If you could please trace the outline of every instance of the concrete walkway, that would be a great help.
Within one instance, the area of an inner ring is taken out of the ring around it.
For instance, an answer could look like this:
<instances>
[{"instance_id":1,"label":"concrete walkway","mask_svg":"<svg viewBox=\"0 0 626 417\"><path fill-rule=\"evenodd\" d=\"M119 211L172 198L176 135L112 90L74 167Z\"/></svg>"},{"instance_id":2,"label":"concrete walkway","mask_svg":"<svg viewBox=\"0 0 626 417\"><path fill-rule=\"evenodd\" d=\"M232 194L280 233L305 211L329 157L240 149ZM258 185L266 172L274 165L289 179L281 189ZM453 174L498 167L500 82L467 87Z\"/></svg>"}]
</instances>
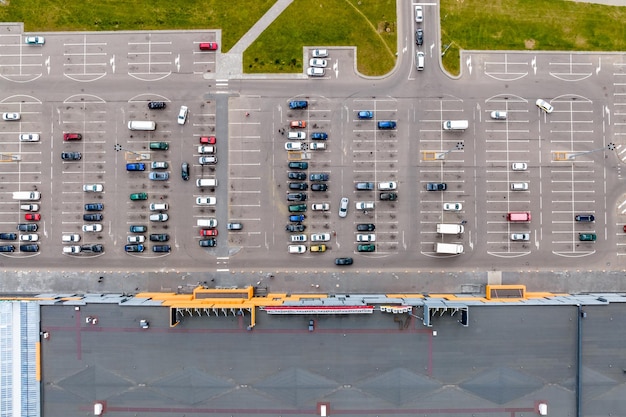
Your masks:
<instances>
[{"instance_id":1,"label":"concrete walkway","mask_svg":"<svg viewBox=\"0 0 626 417\"><path fill-rule=\"evenodd\" d=\"M293 0L278 0L266 13L263 17L256 22L239 40L228 53L221 54L217 63L216 74L207 74L205 78L227 79L240 78L244 78L243 69L243 53L274 21L286 8L290 6Z\"/></svg>"}]
</instances>

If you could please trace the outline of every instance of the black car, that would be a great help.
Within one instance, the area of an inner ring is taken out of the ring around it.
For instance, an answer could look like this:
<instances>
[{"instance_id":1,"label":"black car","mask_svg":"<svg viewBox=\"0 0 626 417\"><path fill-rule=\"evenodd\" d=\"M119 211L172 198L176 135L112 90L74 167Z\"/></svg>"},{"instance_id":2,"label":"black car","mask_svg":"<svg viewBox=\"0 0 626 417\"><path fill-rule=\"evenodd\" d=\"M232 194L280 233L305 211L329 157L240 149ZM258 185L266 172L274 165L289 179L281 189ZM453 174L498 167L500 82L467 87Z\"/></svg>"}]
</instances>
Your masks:
<instances>
[{"instance_id":1,"label":"black car","mask_svg":"<svg viewBox=\"0 0 626 417\"><path fill-rule=\"evenodd\" d=\"M62 152L61 155L62 160L81 160L82 155L81 154L80 152Z\"/></svg>"},{"instance_id":2,"label":"black car","mask_svg":"<svg viewBox=\"0 0 626 417\"><path fill-rule=\"evenodd\" d=\"M393 192L389 192L391 193L380 193L379 198L380 196L380 200L385 201L393 201L397 200L397 193Z\"/></svg>"},{"instance_id":3,"label":"black car","mask_svg":"<svg viewBox=\"0 0 626 417\"><path fill-rule=\"evenodd\" d=\"M308 185L307 183L297 182L290 182L289 185L289 189L292 190L299 190L303 191L308 189Z\"/></svg>"},{"instance_id":4,"label":"black car","mask_svg":"<svg viewBox=\"0 0 626 417\"><path fill-rule=\"evenodd\" d=\"M159 253L166 252L170 252L171 250L171 249L170 245L153 245L152 247L152 251L155 252Z\"/></svg>"},{"instance_id":5,"label":"black car","mask_svg":"<svg viewBox=\"0 0 626 417\"><path fill-rule=\"evenodd\" d=\"M415 38L417 46L418 45L422 45L423 43L423 30L420 28L418 28L415 33Z\"/></svg>"},{"instance_id":6,"label":"black car","mask_svg":"<svg viewBox=\"0 0 626 417\"><path fill-rule=\"evenodd\" d=\"M301 224L288 224L290 225L286 225L285 230L288 232L304 232L304 231L306 228L306 226Z\"/></svg>"},{"instance_id":7,"label":"black car","mask_svg":"<svg viewBox=\"0 0 626 417\"><path fill-rule=\"evenodd\" d=\"M90 252L99 253L103 252L103 245L101 244L85 244L81 246L81 251L84 252Z\"/></svg>"},{"instance_id":8,"label":"black car","mask_svg":"<svg viewBox=\"0 0 626 417\"><path fill-rule=\"evenodd\" d=\"M182 179L186 181L189 180L189 165L187 162L183 162L181 165L181 173Z\"/></svg>"},{"instance_id":9,"label":"black car","mask_svg":"<svg viewBox=\"0 0 626 417\"><path fill-rule=\"evenodd\" d=\"M148 108L151 109L165 109L166 107L166 103L161 101L152 101L148 103Z\"/></svg>"},{"instance_id":10,"label":"black car","mask_svg":"<svg viewBox=\"0 0 626 417\"><path fill-rule=\"evenodd\" d=\"M311 190L314 191L327 191L328 187L326 184L320 183L316 183L311 185Z\"/></svg>"},{"instance_id":11,"label":"black car","mask_svg":"<svg viewBox=\"0 0 626 417\"><path fill-rule=\"evenodd\" d=\"M84 210L87 211L102 211L104 207L102 203L89 203L84 205Z\"/></svg>"},{"instance_id":12,"label":"black car","mask_svg":"<svg viewBox=\"0 0 626 417\"><path fill-rule=\"evenodd\" d=\"M23 244L25 245L20 245L20 251L25 252L38 252L39 250L39 245L35 244Z\"/></svg>"},{"instance_id":13,"label":"black car","mask_svg":"<svg viewBox=\"0 0 626 417\"><path fill-rule=\"evenodd\" d=\"M164 242L169 240L169 235L167 234L150 234L149 238L151 242L152 241L159 242Z\"/></svg>"},{"instance_id":14,"label":"black car","mask_svg":"<svg viewBox=\"0 0 626 417\"><path fill-rule=\"evenodd\" d=\"M14 245L0 245L0 252L14 252L15 250L15 249Z\"/></svg>"},{"instance_id":15,"label":"black car","mask_svg":"<svg viewBox=\"0 0 626 417\"><path fill-rule=\"evenodd\" d=\"M17 238L17 234L13 233L0 233L0 240L16 240Z\"/></svg>"},{"instance_id":16,"label":"black car","mask_svg":"<svg viewBox=\"0 0 626 417\"><path fill-rule=\"evenodd\" d=\"M304 170L308 169L308 162L289 162L289 166L288 164L289 169L299 169Z\"/></svg>"},{"instance_id":17,"label":"black car","mask_svg":"<svg viewBox=\"0 0 626 417\"><path fill-rule=\"evenodd\" d=\"M103 219L103 215L100 213L89 213L83 215L83 220L86 221L102 221Z\"/></svg>"},{"instance_id":18,"label":"black car","mask_svg":"<svg viewBox=\"0 0 626 417\"><path fill-rule=\"evenodd\" d=\"M215 238L211 238L209 239L205 239L199 240L199 246L204 247L215 247L217 242Z\"/></svg>"},{"instance_id":19,"label":"black car","mask_svg":"<svg viewBox=\"0 0 626 417\"><path fill-rule=\"evenodd\" d=\"M352 265L353 263L353 258L349 257L344 257L346 258L335 258L335 265Z\"/></svg>"},{"instance_id":20,"label":"black car","mask_svg":"<svg viewBox=\"0 0 626 417\"><path fill-rule=\"evenodd\" d=\"M310 181L328 181L329 179L329 175L325 173L316 173L310 175Z\"/></svg>"},{"instance_id":21,"label":"black car","mask_svg":"<svg viewBox=\"0 0 626 417\"><path fill-rule=\"evenodd\" d=\"M17 225L17 229L18 231L29 232L36 232L38 229L38 225L35 223L27 223L23 224L19 224Z\"/></svg>"},{"instance_id":22,"label":"black car","mask_svg":"<svg viewBox=\"0 0 626 417\"><path fill-rule=\"evenodd\" d=\"M302 172L289 172L288 174L288 178L292 180L306 181L307 177L306 173Z\"/></svg>"},{"instance_id":23,"label":"black car","mask_svg":"<svg viewBox=\"0 0 626 417\"><path fill-rule=\"evenodd\" d=\"M307 194L305 193L287 193L287 200L290 201L306 201L307 199Z\"/></svg>"},{"instance_id":24,"label":"black car","mask_svg":"<svg viewBox=\"0 0 626 417\"><path fill-rule=\"evenodd\" d=\"M447 188L447 184L445 183L427 183L427 191L445 191Z\"/></svg>"},{"instance_id":25,"label":"black car","mask_svg":"<svg viewBox=\"0 0 626 417\"><path fill-rule=\"evenodd\" d=\"M357 231L374 231L375 229L375 225L370 223L371 224L357 224Z\"/></svg>"},{"instance_id":26,"label":"black car","mask_svg":"<svg viewBox=\"0 0 626 417\"><path fill-rule=\"evenodd\" d=\"M594 222L595 220L595 216L592 214L582 214L580 215L576 215L575 217L575 221L580 222Z\"/></svg>"}]
</instances>

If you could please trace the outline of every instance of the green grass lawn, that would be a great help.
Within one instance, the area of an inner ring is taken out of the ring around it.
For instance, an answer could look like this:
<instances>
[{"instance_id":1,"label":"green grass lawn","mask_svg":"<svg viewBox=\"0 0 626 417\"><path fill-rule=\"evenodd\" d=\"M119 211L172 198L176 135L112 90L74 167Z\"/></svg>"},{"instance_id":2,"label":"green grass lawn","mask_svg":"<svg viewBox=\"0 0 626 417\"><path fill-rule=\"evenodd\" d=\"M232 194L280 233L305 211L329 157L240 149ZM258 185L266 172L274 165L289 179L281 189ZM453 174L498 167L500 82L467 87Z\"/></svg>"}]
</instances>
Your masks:
<instances>
[{"instance_id":1,"label":"green grass lawn","mask_svg":"<svg viewBox=\"0 0 626 417\"><path fill-rule=\"evenodd\" d=\"M253 73L276 72L302 72L303 45L342 46L348 45L357 47L358 70L367 75L378 75L388 73L395 64L395 55L397 38L395 12L395 2L391 0L370 0L360 1L338 0L296 0L257 40L244 54L244 71Z\"/></svg>"},{"instance_id":2,"label":"green grass lawn","mask_svg":"<svg viewBox=\"0 0 626 417\"><path fill-rule=\"evenodd\" d=\"M616 7L559 0L496 0L487 2L476 0L441 0L442 49L445 45L452 44L444 56L444 66L452 73L459 74L459 49L483 50L620 51L626 50L626 7Z\"/></svg>"}]
</instances>

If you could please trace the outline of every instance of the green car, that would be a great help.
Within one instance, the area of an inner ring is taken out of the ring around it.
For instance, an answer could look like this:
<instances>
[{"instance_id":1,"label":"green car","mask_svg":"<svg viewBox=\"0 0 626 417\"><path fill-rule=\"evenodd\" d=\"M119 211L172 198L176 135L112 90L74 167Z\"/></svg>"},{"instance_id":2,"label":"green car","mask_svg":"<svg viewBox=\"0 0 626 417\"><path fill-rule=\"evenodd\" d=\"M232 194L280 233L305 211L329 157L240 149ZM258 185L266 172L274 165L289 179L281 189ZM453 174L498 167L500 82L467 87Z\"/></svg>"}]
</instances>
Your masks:
<instances>
[{"instance_id":1,"label":"green car","mask_svg":"<svg viewBox=\"0 0 626 417\"><path fill-rule=\"evenodd\" d=\"M357 246L357 251L360 252L374 252L375 250L375 245L373 244L362 244Z\"/></svg>"},{"instance_id":2,"label":"green car","mask_svg":"<svg viewBox=\"0 0 626 417\"><path fill-rule=\"evenodd\" d=\"M307 208L306 204L298 204L296 205L289 205L288 210L289 208L289 212L304 212L308 209Z\"/></svg>"},{"instance_id":3,"label":"green car","mask_svg":"<svg viewBox=\"0 0 626 417\"><path fill-rule=\"evenodd\" d=\"M596 241L596 237L597 237L595 233L580 233L579 236L579 240L582 241Z\"/></svg>"},{"instance_id":4,"label":"green car","mask_svg":"<svg viewBox=\"0 0 626 417\"><path fill-rule=\"evenodd\" d=\"M168 150L169 148L169 144L166 142L150 142L149 148L153 150Z\"/></svg>"},{"instance_id":5,"label":"green car","mask_svg":"<svg viewBox=\"0 0 626 417\"><path fill-rule=\"evenodd\" d=\"M142 193L134 193L130 194L130 200L134 201L139 200L147 200L148 196L148 194L144 192L140 192Z\"/></svg>"}]
</instances>

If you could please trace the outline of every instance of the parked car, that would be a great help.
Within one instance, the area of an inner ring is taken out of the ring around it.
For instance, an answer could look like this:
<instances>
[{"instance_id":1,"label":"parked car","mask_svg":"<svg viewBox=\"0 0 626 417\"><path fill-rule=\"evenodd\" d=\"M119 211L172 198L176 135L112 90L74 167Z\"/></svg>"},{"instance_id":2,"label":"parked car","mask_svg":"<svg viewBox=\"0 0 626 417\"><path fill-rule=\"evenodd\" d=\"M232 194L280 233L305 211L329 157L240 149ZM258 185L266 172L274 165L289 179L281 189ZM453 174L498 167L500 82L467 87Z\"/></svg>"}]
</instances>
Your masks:
<instances>
[{"instance_id":1,"label":"parked car","mask_svg":"<svg viewBox=\"0 0 626 417\"><path fill-rule=\"evenodd\" d=\"M511 234L511 240L514 241L529 241L530 237L530 234L528 233L515 233Z\"/></svg>"},{"instance_id":2,"label":"parked car","mask_svg":"<svg viewBox=\"0 0 626 417\"><path fill-rule=\"evenodd\" d=\"M523 162L516 162L512 163L511 167L513 171L526 171L528 167L527 163Z\"/></svg>"},{"instance_id":3,"label":"parked car","mask_svg":"<svg viewBox=\"0 0 626 417\"><path fill-rule=\"evenodd\" d=\"M81 246L82 253L83 252L87 252L100 253L104 251L104 248L102 244L86 244Z\"/></svg>"},{"instance_id":4,"label":"parked car","mask_svg":"<svg viewBox=\"0 0 626 417\"><path fill-rule=\"evenodd\" d=\"M302 150L303 147L301 142L286 142L284 146L286 151L301 150Z\"/></svg>"},{"instance_id":5,"label":"parked car","mask_svg":"<svg viewBox=\"0 0 626 417\"><path fill-rule=\"evenodd\" d=\"M196 204L199 205L205 205L212 206L216 205L216 197L210 196L200 196L196 198Z\"/></svg>"},{"instance_id":6,"label":"parked car","mask_svg":"<svg viewBox=\"0 0 626 417\"><path fill-rule=\"evenodd\" d=\"M285 230L288 232L296 232L300 233L305 231L304 230L306 229L306 226L301 224L288 224L287 226L286 224Z\"/></svg>"},{"instance_id":7,"label":"parked car","mask_svg":"<svg viewBox=\"0 0 626 417\"><path fill-rule=\"evenodd\" d=\"M87 224L82 226L82 231L85 232L101 232L103 229L102 225L98 223L93 223L95 224Z\"/></svg>"},{"instance_id":8,"label":"parked car","mask_svg":"<svg viewBox=\"0 0 626 417\"><path fill-rule=\"evenodd\" d=\"M181 106L179 112L177 119L177 123L180 125L184 125L186 123L188 114L188 107L186 106Z\"/></svg>"},{"instance_id":9,"label":"parked car","mask_svg":"<svg viewBox=\"0 0 626 417\"><path fill-rule=\"evenodd\" d=\"M144 171L145 169L145 164L143 163L127 163L126 166L126 170L129 171Z\"/></svg>"},{"instance_id":10,"label":"parked car","mask_svg":"<svg viewBox=\"0 0 626 417\"><path fill-rule=\"evenodd\" d=\"M315 49L311 51L311 53L313 58L324 58L328 57L328 53L327 49Z\"/></svg>"},{"instance_id":11,"label":"parked car","mask_svg":"<svg viewBox=\"0 0 626 417\"><path fill-rule=\"evenodd\" d=\"M289 162L288 166L290 170L291 169L299 169L304 170L308 169L308 162Z\"/></svg>"},{"instance_id":12,"label":"parked car","mask_svg":"<svg viewBox=\"0 0 626 417\"><path fill-rule=\"evenodd\" d=\"M314 211L326 211L330 210L330 204L328 203L315 203L311 205L311 209Z\"/></svg>"},{"instance_id":13,"label":"parked car","mask_svg":"<svg viewBox=\"0 0 626 417\"><path fill-rule=\"evenodd\" d=\"M215 42L201 42L199 45L199 49L202 50L216 51L219 47L217 43Z\"/></svg>"},{"instance_id":14,"label":"parked car","mask_svg":"<svg viewBox=\"0 0 626 417\"><path fill-rule=\"evenodd\" d=\"M394 181L387 181L385 182L379 182L378 185L378 189L382 191L396 190L397 188L397 183Z\"/></svg>"},{"instance_id":15,"label":"parked car","mask_svg":"<svg viewBox=\"0 0 626 417\"><path fill-rule=\"evenodd\" d=\"M169 240L169 234L162 233L160 234L150 234L149 239L151 241L160 242L164 242Z\"/></svg>"},{"instance_id":16,"label":"parked car","mask_svg":"<svg viewBox=\"0 0 626 417\"><path fill-rule=\"evenodd\" d=\"M371 111L359 111L357 115L358 118L361 119L372 119L373 117L373 112Z\"/></svg>"},{"instance_id":17,"label":"parked car","mask_svg":"<svg viewBox=\"0 0 626 417\"><path fill-rule=\"evenodd\" d=\"M542 99L537 99L536 102L536 106L547 113L552 113L554 107L547 102Z\"/></svg>"},{"instance_id":18,"label":"parked car","mask_svg":"<svg viewBox=\"0 0 626 417\"><path fill-rule=\"evenodd\" d=\"M379 195L379 199L382 201L395 201L397 200L398 194L394 192L390 192L388 193L380 193Z\"/></svg>"},{"instance_id":19,"label":"parked car","mask_svg":"<svg viewBox=\"0 0 626 417\"><path fill-rule=\"evenodd\" d=\"M292 109L306 109L308 106L308 102L303 100L295 100L289 102L289 108Z\"/></svg>"},{"instance_id":20,"label":"parked car","mask_svg":"<svg viewBox=\"0 0 626 417\"><path fill-rule=\"evenodd\" d=\"M38 225L35 223L24 223L22 224L18 224L17 226L17 230L21 232L36 232L38 229Z\"/></svg>"},{"instance_id":21,"label":"parked car","mask_svg":"<svg viewBox=\"0 0 626 417\"><path fill-rule=\"evenodd\" d=\"M445 191L447 188L447 184L445 183L427 183L426 189L429 191Z\"/></svg>"},{"instance_id":22,"label":"parked car","mask_svg":"<svg viewBox=\"0 0 626 417\"><path fill-rule=\"evenodd\" d=\"M339 217L345 217L347 216L349 201L350 200L346 197L344 197L340 200Z\"/></svg>"},{"instance_id":23,"label":"parked car","mask_svg":"<svg viewBox=\"0 0 626 417\"><path fill-rule=\"evenodd\" d=\"M35 242L39 240L39 235L35 233L31 233L33 234L24 234L19 236L19 241Z\"/></svg>"},{"instance_id":24,"label":"parked car","mask_svg":"<svg viewBox=\"0 0 626 417\"><path fill-rule=\"evenodd\" d=\"M357 228L356 226L357 231L374 231L375 229L375 225L370 223L366 224L357 224Z\"/></svg>"},{"instance_id":25,"label":"parked car","mask_svg":"<svg viewBox=\"0 0 626 417\"><path fill-rule=\"evenodd\" d=\"M37 204L21 204L20 206L20 210L27 211L35 212L39 211L39 205Z\"/></svg>"},{"instance_id":26,"label":"parked car","mask_svg":"<svg viewBox=\"0 0 626 417\"><path fill-rule=\"evenodd\" d=\"M103 190L103 185L101 184L87 184L83 185L83 191L86 192L102 192Z\"/></svg>"},{"instance_id":27,"label":"parked car","mask_svg":"<svg viewBox=\"0 0 626 417\"><path fill-rule=\"evenodd\" d=\"M302 172L288 172L288 179L293 180L305 181L307 178L307 177L306 173Z\"/></svg>"},{"instance_id":28,"label":"parked car","mask_svg":"<svg viewBox=\"0 0 626 417\"><path fill-rule=\"evenodd\" d=\"M307 122L303 120L296 120L290 122L290 128L306 128L307 124Z\"/></svg>"},{"instance_id":29,"label":"parked car","mask_svg":"<svg viewBox=\"0 0 626 417\"><path fill-rule=\"evenodd\" d=\"M203 156L199 157L199 164L202 165L210 165L217 164L217 157L214 155L210 155L208 156Z\"/></svg>"},{"instance_id":30,"label":"parked car","mask_svg":"<svg viewBox=\"0 0 626 417\"><path fill-rule=\"evenodd\" d=\"M125 245L125 251L128 252L143 252L144 250L144 245L140 244L127 244L129 245Z\"/></svg>"},{"instance_id":31,"label":"parked car","mask_svg":"<svg viewBox=\"0 0 626 417\"><path fill-rule=\"evenodd\" d=\"M378 129L395 129L396 127L396 122L392 121L380 121L377 123Z\"/></svg>"},{"instance_id":32,"label":"parked car","mask_svg":"<svg viewBox=\"0 0 626 417\"><path fill-rule=\"evenodd\" d=\"M308 209L307 208L306 204L298 204L294 205L289 205L288 208L289 212L304 212Z\"/></svg>"},{"instance_id":33,"label":"parked car","mask_svg":"<svg viewBox=\"0 0 626 417\"><path fill-rule=\"evenodd\" d=\"M62 235L62 242L65 243L78 242L81 240L81 236L78 234L69 234L65 235Z\"/></svg>"},{"instance_id":34,"label":"parked car","mask_svg":"<svg viewBox=\"0 0 626 417\"><path fill-rule=\"evenodd\" d=\"M460 203L444 203L443 206L443 210L446 211L458 211L462 210L462 204Z\"/></svg>"},{"instance_id":35,"label":"parked car","mask_svg":"<svg viewBox=\"0 0 626 417\"><path fill-rule=\"evenodd\" d=\"M326 242L331 240L331 235L328 233L320 233L318 234L311 234L311 242Z\"/></svg>"},{"instance_id":36,"label":"parked car","mask_svg":"<svg viewBox=\"0 0 626 417\"><path fill-rule=\"evenodd\" d=\"M19 136L19 140L22 142L38 142L40 139L40 135L36 133L31 133L29 134L20 134Z\"/></svg>"},{"instance_id":37,"label":"parked car","mask_svg":"<svg viewBox=\"0 0 626 417\"><path fill-rule=\"evenodd\" d=\"M165 172L151 171L149 174L149 179L151 180L160 181L164 181L169 179L169 173Z\"/></svg>"},{"instance_id":38,"label":"parked car","mask_svg":"<svg viewBox=\"0 0 626 417\"><path fill-rule=\"evenodd\" d=\"M299 214L295 215L290 215L289 217L289 221L292 222L301 222L305 220L306 219L306 215L302 214Z\"/></svg>"},{"instance_id":39,"label":"parked car","mask_svg":"<svg viewBox=\"0 0 626 417\"><path fill-rule=\"evenodd\" d=\"M149 147L149 149L154 150L164 150L164 151L169 149L169 144L166 142L150 142Z\"/></svg>"},{"instance_id":40,"label":"parked car","mask_svg":"<svg viewBox=\"0 0 626 417\"><path fill-rule=\"evenodd\" d=\"M145 233L147 230L147 226L143 225L131 225L129 229L131 233Z\"/></svg>"},{"instance_id":41,"label":"parked car","mask_svg":"<svg viewBox=\"0 0 626 417\"><path fill-rule=\"evenodd\" d=\"M197 148L198 153L201 154L214 154L216 150L216 148L215 146L205 145L199 145Z\"/></svg>"},{"instance_id":42,"label":"parked car","mask_svg":"<svg viewBox=\"0 0 626 417\"><path fill-rule=\"evenodd\" d=\"M166 103L162 101L152 101L148 103L148 108L151 109L165 109L166 107Z\"/></svg>"},{"instance_id":43,"label":"parked car","mask_svg":"<svg viewBox=\"0 0 626 417\"><path fill-rule=\"evenodd\" d=\"M580 215L576 215L575 217L575 221L580 222L594 222L595 220L595 216L592 214L582 214Z\"/></svg>"},{"instance_id":44,"label":"parked car","mask_svg":"<svg viewBox=\"0 0 626 417\"><path fill-rule=\"evenodd\" d=\"M127 242L130 243L144 243L145 241L145 236L143 235L129 235L131 236L127 236Z\"/></svg>"},{"instance_id":45,"label":"parked car","mask_svg":"<svg viewBox=\"0 0 626 417\"><path fill-rule=\"evenodd\" d=\"M355 186L356 190L360 191L365 190L374 190L375 188L374 183L372 182L359 182L355 184Z\"/></svg>"},{"instance_id":46,"label":"parked car","mask_svg":"<svg viewBox=\"0 0 626 417\"><path fill-rule=\"evenodd\" d=\"M287 139L292 140L305 140L307 136L306 133L307 132L297 131L289 131L287 135Z\"/></svg>"},{"instance_id":47,"label":"parked car","mask_svg":"<svg viewBox=\"0 0 626 417\"><path fill-rule=\"evenodd\" d=\"M216 229L200 229L199 233L201 237L202 236L218 236L218 230Z\"/></svg>"},{"instance_id":48,"label":"parked car","mask_svg":"<svg viewBox=\"0 0 626 417\"><path fill-rule=\"evenodd\" d=\"M14 252L15 250L15 246L13 245L0 245L0 252Z\"/></svg>"},{"instance_id":49,"label":"parked car","mask_svg":"<svg viewBox=\"0 0 626 417\"><path fill-rule=\"evenodd\" d=\"M20 251L25 252L38 252L39 250L39 245L37 244L23 244L25 245L20 245Z\"/></svg>"},{"instance_id":50,"label":"parked car","mask_svg":"<svg viewBox=\"0 0 626 417\"><path fill-rule=\"evenodd\" d=\"M327 67L327 60L325 59L313 58L309 60L309 65L310 67L325 68Z\"/></svg>"},{"instance_id":51,"label":"parked car","mask_svg":"<svg viewBox=\"0 0 626 417\"><path fill-rule=\"evenodd\" d=\"M45 38L42 36L26 36L25 39L25 44L30 45L44 45L45 43Z\"/></svg>"},{"instance_id":52,"label":"parked car","mask_svg":"<svg viewBox=\"0 0 626 417\"><path fill-rule=\"evenodd\" d=\"M376 207L375 206L374 202L369 201L367 202L355 202L355 206L356 210L372 210Z\"/></svg>"},{"instance_id":53,"label":"parked car","mask_svg":"<svg viewBox=\"0 0 626 417\"><path fill-rule=\"evenodd\" d=\"M289 245L288 248L288 253L293 254L301 254L306 252L306 250L307 250L305 245Z\"/></svg>"},{"instance_id":54,"label":"parked car","mask_svg":"<svg viewBox=\"0 0 626 417\"><path fill-rule=\"evenodd\" d=\"M217 241L215 238L211 238L209 239L203 239L199 240L199 246L202 247L215 247L217 243Z\"/></svg>"},{"instance_id":55,"label":"parked car","mask_svg":"<svg viewBox=\"0 0 626 417\"><path fill-rule=\"evenodd\" d=\"M287 193L287 201L298 201L296 202L302 201L306 201L307 199L307 194L305 193Z\"/></svg>"},{"instance_id":56,"label":"parked car","mask_svg":"<svg viewBox=\"0 0 626 417\"><path fill-rule=\"evenodd\" d=\"M505 111L493 111L490 113L490 117L495 120L503 120L507 119L507 112Z\"/></svg>"},{"instance_id":57,"label":"parked car","mask_svg":"<svg viewBox=\"0 0 626 417\"><path fill-rule=\"evenodd\" d=\"M148 194L144 192L139 192L141 193L134 193L130 194L130 200L134 201L141 200L147 200L148 196Z\"/></svg>"},{"instance_id":58,"label":"parked car","mask_svg":"<svg viewBox=\"0 0 626 417\"><path fill-rule=\"evenodd\" d=\"M290 236L290 241L296 243L301 242L299 243L308 241L307 240L307 236L304 234L295 234Z\"/></svg>"},{"instance_id":59,"label":"parked car","mask_svg":"<svg viewBox=\"0 0 626 417\"><path fill-rule=\"evenodd\" d=\"M306 73L307 71L307 75L315 77L321 77L325 76L325 69L321 68L312 67L308 67Z\"/></svg>"},{"instance_id":60,"label":"parked car","mask_svg":"<svg viewBox=\"0 0 626 417\"><path fill-rule=\"evenodd\" d=\"M227 225L227 229L230 230L242 230L243 226L241 223L231 222L230 221Z\"/></svg>"},{"instance_id":61,"label":"parked car","mask_svg":"<svg viewBox=\"0 0 626 417\"><path fill-rule=\"evenodd\" d=\"M83 220L86 221L102 221L103 219L103 215L100 213L88 213L83 215Z\"/></svg>"},{"instance_id":62,"label":"parked car","mask_svg":"<svg viewBox=\"0 0 626 417\"><path fill-rule=\"evenodd\" d=\"M324 192L328 190L328 185L324 183L315 183L311 185L311 190L317 192Z\"/></svg>"},{"instance_id":63,"label":"parked car","mask_svg":"<svg viewBox=\"0 0 626 417\"><path fill-rule=\"evenodd\" d=\"M169 245L153 245L152 247L152 251L156 253L169 253L171 250L171 246Z\"/></svg>"},{"instance_id":64,"label":"parked car","mask_svg":"<svg viewBox=\"0 0 626 417\"><path fill-rule=\"evenodd\" d=\"M423 9L421 5L417 5L419 6L415 6L415 19L416 23L420 23L423 22Z\"/></svg>"},{"instance_id":65,"label":"parked car","mask_svg":"<svg viewBox=\"0 0 626 417\"><path fill-rule=\"evenodd\" d=\"M101 211L105 208L104 207L103 203L88 203L84 205L84 210L87 211Z\"/></svg>"},{"instance_id":66,"label":"parked car","mask_svg":"<svg viewBox=\"0 0 626 417\"><path fill-rule=\"evenodd\" d=\"M376 237L375 234L357 234L356 239L357 242L372 242L376 241Z\"/></svg>"},{"instance_id":67,"label":"parked car","mask_svg":"<svg viewBox=\"0 0 626 417\"><path fill-rule=\"evenodd\" d=\"M579 236L579 240L582 241L596 241L597 235L594 233L580 233Z\"/></svg>"},{"instance_id":68,"label":"parked car","mask_svg":"<svg viewBox=\"0 0 626 417\"><path fill-rule=\"evenodd\" d=\"M81 246L77 245L72 245L68 246L64 246L63 249L63 253L68 254L76 254L82 252L82 250Z\"/></svg>"},{"instance_id":69,"label":"parked car","mask_svg":"<svg viewBox=\"0 0 626 417\"><path fill-rule=\"evenodd\" d=\"M374 252L375 250L375 245L373 244L361 244L357 246L357 252Z\"/></svg>"},{"instance_id":70,"label":"parked car","mask_svg":"<svg viewBox=\"0 0 626 417\"><path fill-rule=\"evenodd\" d=\"M169 215L166 213L155 213L157 214L152 214L149 216L149 220L155 222L165 222L169 219Z\"/></svg>"},{"instance_id":71,"label":"parked car","mask_svg":"<svg viewBox=\"0 0 626 417\"><path fill-rule=\"evenodd\" d=\"M322 143L317 142L313 142L309 144L309 149L312 150L322 150L326 149L326 144L322 142Z\"/></svg>"},{"instance_id":72,"label":"parked car","mask_svg":"<svg viewBox=\"0 0 626 417\"><path fill-rule=\"evenodd\" d=\"M313 140L327 140L328 138L328 134L324 132L312 132L310 138Z\"/></svg>"},{"instance_id":73,"label":"parked car","mask_svg":"<svg viewBox=\"0 0 626 417\"><path fill-rule=\"evenodd\" d=\"M189 165L187 162L183 162L181 165L181 175L182 179L186 181L189 180Z\"/></svg>"},{"instance_id":74,"label":"parked car","mask_svg":"<svg viewBox=\"0 0 626 417\"><path fill-rule=\"evenodd\" d=\"M341 266L352 265L353 263L353 258L349 257L344 257L340 258L335 258L335 265Z\"/></svg>"},{"instance_id":75,"label":"parked car","mask_svg":"<svg viewBox=\"0 0 626 417\"><path fill-rule=\"evenodd\" d=\"M200 137L199 141L201 145L202 144L212 145L216 144L216 137L214 136L203 136L204 137Z\"/></svg>"},{"instance_id":76,"label":"parked car","mask_svg":"<svg viewBox=\"0 0 626 417\"><path fill-rule=\"evenodd\" d=\"M291 182L288 184L288 188L291 190L301 190L303 191L308 189L308 184L303 182Z\"/></svg>"},{"instance_id":77,"label":"parked car","mask_svg":"<svg viewBox=\"0 0 626 417\"><path fill-rule=\"evenodd\" d=\"M17 238L17 234L15 233L0 233L0 240L16 240Z\"/></svg>"},{"instance_id":78,"label":"parked car","mask_svg":"<svg viewBox=\"0 0 626 417\"><path fill-rule=\"evenodd\" d=\"M68 161L77 160L81 160L82 156L80 152L62 152L61 155L62 160L70 160Z\"/></svg>"},{"instance_id":79,"label":"parked car","mask_svg":"<svg viewBox=\"0 0 626 417\"><path fill-rule=\"evenodd\" d=\"M12 112L6 112L4 113L3 113L2 117L4 121L15 121L20 120L21 116L20 113Z\"/></svg>"},{"instance_id":80,"label":"parked car","mask_svg":"<svg viewBox=\"0 0 626 417\"><path fill-rule=\"evenodd\" d=\"M66 141L81 140L82 138L82 134L78 133L64 133L63 136L63 140Z\"/></svg>"},{"instance_id":81,"label":"parked car","mask_svg":"<svg viewBox=\"0 0 626 417\"><path fill-rule=\"evenodd\" d=\"M309 250L312 252L319 252L317 253L325 252L327 248L325 244L320 244L318 245L312 245Z\"/></svg>"},{"instance_id":82,"label":"parked car","mask_svg":"<svg viewBox=\"0 0 626 417\"><path fill-rule=\"evenodd\" d=\"M151 164L151 169L167 169L169 166L167 162L165 161L153 161Z\"/></svg>"},{"instance_id":83,"label":"parked car","mask_svg":"<svg viewBox=\"0 0 626 417\"><path fill-rule=\"evenodd\" d=\"M28 221L40 221L41 219L41 215L38 213L26 213L24 216L25 220Z\"/></svg>"},{"instance_id":84,"label":"parked car","mask_svg":"<svg viewBox=\"0 0 626 417\"><path fill-rule=\"evenodd\" d=\"M312 173L314 174L310 174L310 181L328 181L329 179L329 175L326 173Z\"/></svg>"}]
</instances>

